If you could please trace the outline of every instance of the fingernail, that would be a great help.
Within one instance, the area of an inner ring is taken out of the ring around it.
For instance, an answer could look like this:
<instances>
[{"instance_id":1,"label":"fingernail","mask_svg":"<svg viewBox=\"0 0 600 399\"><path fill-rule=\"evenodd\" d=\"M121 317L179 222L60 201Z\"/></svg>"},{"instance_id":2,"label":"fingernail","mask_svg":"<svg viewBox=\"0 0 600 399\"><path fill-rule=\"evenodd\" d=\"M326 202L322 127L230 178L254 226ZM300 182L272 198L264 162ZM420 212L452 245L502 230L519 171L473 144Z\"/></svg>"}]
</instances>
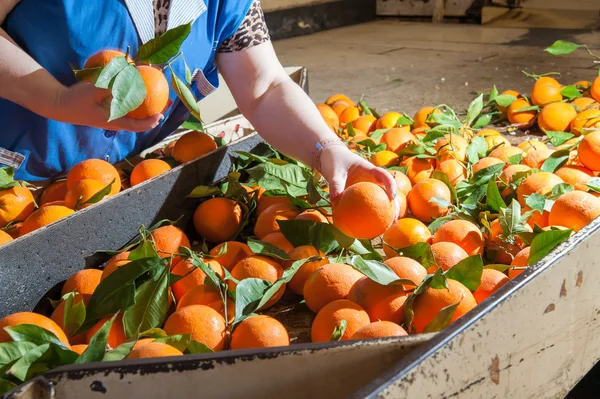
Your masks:
<instances>
[{"instance_id":1,"label":"fingernail","mask_svg":"<svg viewBox=\"0 0 600 399\"><path fill-rule=\"evenodd\" d=\"M397 197L397 193L393 193L393 198L395 199Z\"/></svg>"}]
</instances>

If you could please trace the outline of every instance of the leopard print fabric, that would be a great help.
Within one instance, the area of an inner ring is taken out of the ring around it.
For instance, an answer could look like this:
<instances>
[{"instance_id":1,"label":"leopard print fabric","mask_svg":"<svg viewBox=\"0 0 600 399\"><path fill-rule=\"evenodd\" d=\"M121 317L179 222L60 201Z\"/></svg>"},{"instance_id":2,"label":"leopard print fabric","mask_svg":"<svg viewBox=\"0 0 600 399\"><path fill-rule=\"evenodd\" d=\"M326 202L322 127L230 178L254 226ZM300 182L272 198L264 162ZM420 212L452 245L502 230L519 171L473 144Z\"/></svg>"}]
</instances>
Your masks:
<instances>
[{"instance_id":1,"label":"leopard print fabric","mask_svg":"<svg viewBox=\"0 0 600 399\"><path fill-rule=\"evenodd\" d=\"M171 0L153 0L154 8L155 34L156 38L167 31L167 24Z\"/></svg>"},{"instance_id":2,"label":"leopard print fabric","mask_svg":"<svg viewBox=\"0 0 600 399\"><path fill-rule=\"evenodd\" d=\"M268 29L265 20L263 11L260 4L260 0L254 0L249 10L237 31L233 36L222 43L218 51L220 53L228 53L242 50L250 48L268 41L270 40Z\"/></svg>"}]
</instances>

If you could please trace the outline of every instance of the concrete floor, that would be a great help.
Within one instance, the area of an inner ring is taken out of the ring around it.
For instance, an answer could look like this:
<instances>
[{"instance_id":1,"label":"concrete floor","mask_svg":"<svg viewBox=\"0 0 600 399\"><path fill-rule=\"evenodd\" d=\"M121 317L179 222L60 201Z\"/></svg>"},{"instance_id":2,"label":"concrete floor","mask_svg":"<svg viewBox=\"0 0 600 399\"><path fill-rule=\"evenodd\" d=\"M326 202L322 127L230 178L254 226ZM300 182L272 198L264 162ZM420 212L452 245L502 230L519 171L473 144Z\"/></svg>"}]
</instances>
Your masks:
<instances>
[{"instance_id":1,"label":"concrete floor","mask_svg":"<svg viewBox=\"0 0 600 399\"><path fill-rule=\"evenodd\" d=\"M287 66L306 66L309 71L310 93L315 102L323 102L329 95L340 92L355 98L364 95L369 104L380 112L400 111L412 114L423 106L445 103L463 110L475 96L475 92L489 91L494 83L500 91L514 89L529 93L533 80L522 75L521 70L533 73L561 72L559 80L565 85L582 79L591 80L596 76L598 67L583 49L569 56L555 57L541 51L558 39L587 44L593 49L600 49L600 34L593 32L562 30L504 28L475 25L414 23L387 19L276 42L275 46L281 62Z\"/></svg>"}]
</instances>

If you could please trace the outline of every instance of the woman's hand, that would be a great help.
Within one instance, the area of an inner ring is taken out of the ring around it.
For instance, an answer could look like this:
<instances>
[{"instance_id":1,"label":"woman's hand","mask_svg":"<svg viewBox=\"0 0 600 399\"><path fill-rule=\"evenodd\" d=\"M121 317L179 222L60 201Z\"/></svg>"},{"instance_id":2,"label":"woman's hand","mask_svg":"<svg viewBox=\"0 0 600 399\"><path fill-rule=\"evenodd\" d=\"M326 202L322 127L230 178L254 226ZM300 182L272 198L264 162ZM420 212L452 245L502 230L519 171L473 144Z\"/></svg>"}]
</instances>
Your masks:
<instances>
[{"instance_id":1,"label":"woman's hand","mask_svg":"<svg viewBox=\"0 0 600 399\"><path fill-rule=\"evenodd\" d=\"M320 158L320 172L329 183L330 195L332 201L342 193L345 188L347 177L354 172L361 169L372 174L378 182L382 184L386 191L390 199L395 201L397 190L396 180L388 172L381 168L375 166L359 156L353 153L345 147L340 145L323 148ZM397 203L396 205L396 212L400 211Z\"/></svg>"},{"instance_id":2,"label":"woman's hand","mask_svg":"<svg viewBox=\"0 0 600 399\"><path fill-rule=\"evenodd\" d=\"M162 115L157 114L145 119L135 119L126 116L109 122L111 91L109 90L97 88L93 84L86 82L81 82L69 87L65 87L58 91L53 113L47 117L63 122L79 125L90 126L113 131L122 130L134 132L142 132L152 129L158 125Z\"/></svg>"}]
</instances>

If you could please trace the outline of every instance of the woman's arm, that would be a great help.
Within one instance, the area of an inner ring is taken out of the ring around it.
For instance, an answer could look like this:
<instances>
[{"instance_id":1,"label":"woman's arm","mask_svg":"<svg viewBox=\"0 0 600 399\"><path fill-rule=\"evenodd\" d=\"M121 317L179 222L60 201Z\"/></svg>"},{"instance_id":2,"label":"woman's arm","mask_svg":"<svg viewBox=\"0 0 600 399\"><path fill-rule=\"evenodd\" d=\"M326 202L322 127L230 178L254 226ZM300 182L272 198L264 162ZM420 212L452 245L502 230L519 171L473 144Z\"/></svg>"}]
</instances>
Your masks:
<instances>
[{"instance_id":1,"label":"woman's arm","mask_svg":"<svg viewBox=\"0 0 600 399\"><path fill-rule=\"evenodd\" d=\"M297 84L291 80L279 62L270 41L245 50L219 54L217 59L220 70L228 85L241 111L266 140L281 152L310 166L314 166L317 143L337 138L326 124L312 101ZM320 172L329 181L331 194L333 198L344 190L346 179L350 169L361 168L371 171L385 186L390 197L394 197L396 192L395 182L389 173L373 165L350 151L344 146L335 146L325 147L320 156Z\"/></svg>"},{"instance_id":2,"label":"woman's arm","mask_svg":"<svg viewBox=\"0 0 600 399\"><path fill-rule=\"evenodd\" d=\"M103 104L104 99L111 93L107 90L98 89L89 83L80 83L67 88L58 81L15 43L4 30L0 28L0 97L16 103L46 118L74 124L98 127L111 130L147 131L157 125L160 115L156 115L148 119L138 120L127 117L108 123L109 111ZM0 26L6 17L19 0L9 0L0 4Z\"/></svg>"}]
</instances>

